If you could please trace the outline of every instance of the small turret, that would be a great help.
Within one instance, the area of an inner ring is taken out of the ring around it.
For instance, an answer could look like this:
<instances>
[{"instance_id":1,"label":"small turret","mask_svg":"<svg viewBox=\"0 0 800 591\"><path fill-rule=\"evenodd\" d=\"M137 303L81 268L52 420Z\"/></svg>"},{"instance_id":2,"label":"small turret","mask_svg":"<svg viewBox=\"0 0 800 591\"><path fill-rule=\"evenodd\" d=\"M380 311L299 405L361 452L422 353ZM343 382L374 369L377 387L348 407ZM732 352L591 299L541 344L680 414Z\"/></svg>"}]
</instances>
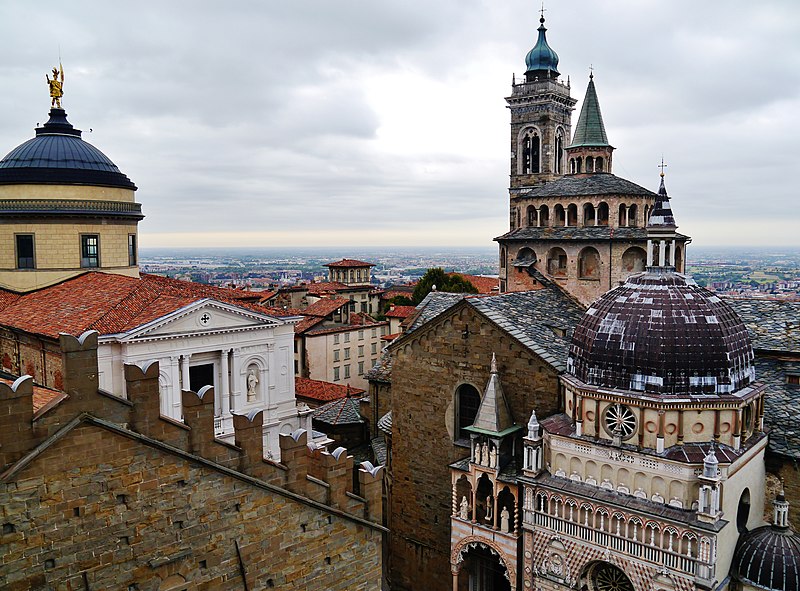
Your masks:
<instances>
[{"instance_id":1,"label":"small turret","mask_svg":"<svg viewBox=\"0 0 800 591\"><path fill-rule=\"evenodd\" d=\"M590 74L589 82L571 144L566 148L569 164L569 174L611 173L611 169L613 148L608 141L592 74Z\"/></svg>"}]
</instances>

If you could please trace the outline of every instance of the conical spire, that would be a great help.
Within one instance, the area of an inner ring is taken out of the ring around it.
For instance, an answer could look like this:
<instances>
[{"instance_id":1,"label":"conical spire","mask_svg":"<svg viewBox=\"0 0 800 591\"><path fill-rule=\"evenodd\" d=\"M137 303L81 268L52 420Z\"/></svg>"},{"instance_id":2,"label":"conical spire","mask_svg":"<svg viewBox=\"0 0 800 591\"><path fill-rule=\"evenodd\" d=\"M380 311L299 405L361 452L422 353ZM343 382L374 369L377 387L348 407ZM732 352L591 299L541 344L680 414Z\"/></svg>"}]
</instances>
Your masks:
<instances>
[{"instance_id":1,"label":"conical spire","mask_svg":"<svg viewBox=\"0 0 800 591\"><path fill-rule=\"evenodd\" d=\"M544 79L551 78L557 78L559 75L557 68L559 61L558 55L548 44L546 38L546 29L544 25L545 20L543 14L540 19L540 26L538 29L538 38L536 44L527 55L525 59L527 68L526 75L529 81L534 78Z\"/></svg>"},{"instance_id":2,"label":"conical spire","mask_svg":"<svg viewBox=\"0 0 800 591\"><path fill-rule=\"evenodd\" d=\"M658 196L650 213L647 224L647 228L677 228L677 226L672 212L669 198L665 186L663 169L660 174L661 178Z\"/></svg>"},{"instance_id":3,"label":"conical spire","mask_svg":"<svg viewBox=\"0 0 800 591\"><path fill-rule=\"evenodd\" d=\"M576 127L572 143L569 147L571 148L584 146L597 147L609 145L593 80L593 74L590 74L590 78L586 93Z\"/></svg>"},{"instance_id":4,"label":"conical spire","mask_svg":"<svg viewBox=\"0 0 800 591\"><path fill-rule=\"evenodd\" d=\"M474 422L472 427L486 433L500 434L514 425L512 415L502 389L497 369L495 354L492 357L490 377Z\"/></svg>"}]
</instances>

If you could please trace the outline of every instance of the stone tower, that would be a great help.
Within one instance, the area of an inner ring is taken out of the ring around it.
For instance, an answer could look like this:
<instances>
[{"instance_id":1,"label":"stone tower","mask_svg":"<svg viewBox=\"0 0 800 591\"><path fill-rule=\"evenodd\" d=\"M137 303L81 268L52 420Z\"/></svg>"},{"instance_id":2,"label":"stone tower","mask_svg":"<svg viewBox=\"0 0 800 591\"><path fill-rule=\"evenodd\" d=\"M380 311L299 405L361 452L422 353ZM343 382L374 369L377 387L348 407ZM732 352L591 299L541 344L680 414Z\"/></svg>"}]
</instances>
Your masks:
<instances>
[{"instance_id":1,"label":"stone tower","mask_svg":"<svg viewBox=\"0 0 800 591\"><path fill-rule=\"evenodd\" d=\"M552 281L587 306L633 273L643 271L647 262L647 234L645 230L650 212L657 200L655 192L612 174L613 149L607 137L593 76L591 74L571 143L571 113L576 102L570 95L570 87L558 81L558 56L547 44L543 17L536 46L527 54L525 81L513 84L512 96L506 99L511 110L511 145L510 219L509 232L495 239L500 245L500 291L521 291L538 288L543 280ZM682 272L687 236L674 234L674 267Z\"/></svg>"},{"instance_id":2,"label":"stone tower","mask_svg":"<svg viewBox=\"0 0 800 591\"><path fill-rule=\"evenodd\" d=\"M138 277L138 223L143 217L140 204L135 202L136 186L105 154L81 138L81 132L70 124L63 108L52 107L46 124L37 128L35 137L21 144L0 160L0 288L23 293L54 284L88 271L99 271Z\"/></svg>"}]
</instances>

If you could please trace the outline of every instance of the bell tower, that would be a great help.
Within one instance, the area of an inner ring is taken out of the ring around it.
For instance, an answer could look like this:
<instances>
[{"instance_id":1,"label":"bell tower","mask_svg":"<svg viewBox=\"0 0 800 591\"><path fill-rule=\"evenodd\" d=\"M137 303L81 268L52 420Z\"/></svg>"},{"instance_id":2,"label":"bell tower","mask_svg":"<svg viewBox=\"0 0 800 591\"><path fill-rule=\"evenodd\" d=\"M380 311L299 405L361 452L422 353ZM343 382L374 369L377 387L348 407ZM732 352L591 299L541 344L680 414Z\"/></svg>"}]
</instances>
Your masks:
<instances>
[{"instance_id":1,"label":"bell tower","mask_svg":"<svg viewBox=\"0 0 800 591\"><path fill-rule=\"evenodd\" d=\"M526 69L523 81L517 82L516 77L512 77L512 93L506 100L511 111L510 189L512 200L519 190L556 179L567 172L566 151L571 135L571 114L577 101L570 96L570 84L559 81L558 54L547 44L545 20L542 13L536 44L526 56ZM512 220L512 229L520 225L520 220Z\"/></svg>"}]
</instances>

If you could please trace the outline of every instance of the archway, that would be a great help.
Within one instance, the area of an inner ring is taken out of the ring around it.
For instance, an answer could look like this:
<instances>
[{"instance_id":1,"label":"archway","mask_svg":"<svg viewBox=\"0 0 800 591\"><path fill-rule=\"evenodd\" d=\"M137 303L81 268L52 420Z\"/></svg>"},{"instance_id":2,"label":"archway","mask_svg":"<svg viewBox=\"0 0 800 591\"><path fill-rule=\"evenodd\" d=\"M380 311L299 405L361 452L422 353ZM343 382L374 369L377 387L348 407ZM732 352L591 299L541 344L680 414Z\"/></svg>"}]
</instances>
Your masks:
<instances>
[{"instance_id":1,"label":"archway","mask_svg":"<svg viewBox=\"0 0 800 591\"><path fill-rule=\"evenodd\" d=\"M750 493L749 488L745 488L742 493L739 500L736 519L737 528L740 533L747 530L747 524L750 514Z\"/></svg>"},{"instance_id":2,"label":"archway","mask_svg":"<svg viewBox=\"0 0 800 591\"><path fill-rule=\"evenodd\" d=\"M458 560L460 564L457 590L462 591L511 591L512 587L509 578L509 574L505 562L496 550L487 544L473 541L464 545L458 553Z\"/></svg>"},{"instance_id":3,"label":"archway","mask_svg":"<svg viewBox=\"0 0 800 591\"><path fill-rule=\"evenodd\" d=\"M646 253L641 247L631 247L625 251L622 257L622 268L625 273L628 274L641 272L645 270L646 262Z\"/></svg>"},{"instance_id":4,"label":"archway","mask_svg":"<svg viewBox=\"0 0 800 591\"><path fill-rule=\"evenodd\" d=\"M635 591L632 583L624 571L615 565L608 562L597 561L589 564L585 569L580 580L580 588L589 591Z\"/></svg>"}]
</instances>

